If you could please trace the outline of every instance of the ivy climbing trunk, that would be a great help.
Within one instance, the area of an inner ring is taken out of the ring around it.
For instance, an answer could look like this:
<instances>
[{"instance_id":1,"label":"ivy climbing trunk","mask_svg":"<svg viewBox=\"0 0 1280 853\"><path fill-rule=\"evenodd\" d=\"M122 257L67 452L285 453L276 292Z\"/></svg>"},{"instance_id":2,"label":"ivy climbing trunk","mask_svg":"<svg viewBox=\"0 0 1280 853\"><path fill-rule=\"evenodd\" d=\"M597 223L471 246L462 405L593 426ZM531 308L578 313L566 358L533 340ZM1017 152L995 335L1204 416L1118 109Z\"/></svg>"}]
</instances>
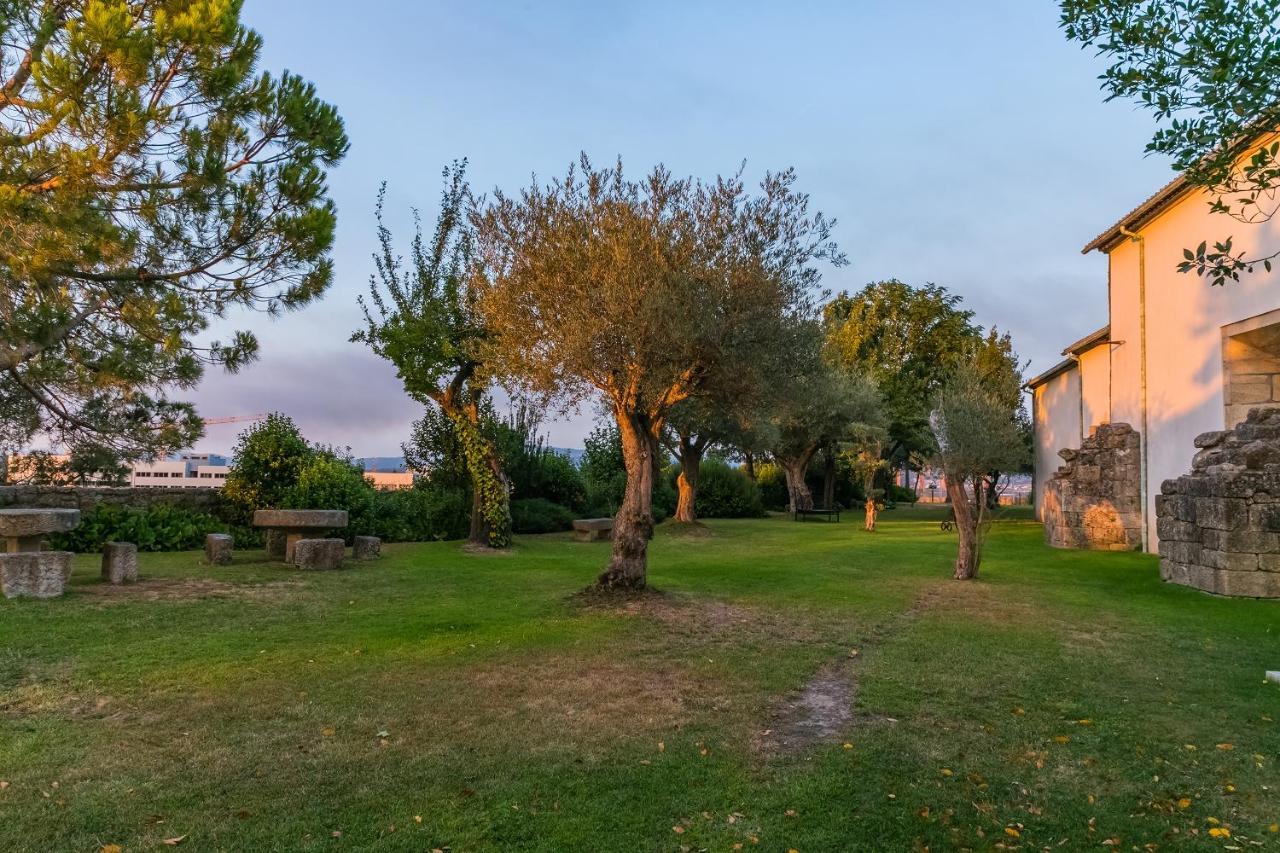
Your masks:
<instances>
[{"instance_id":1,"label":"ivy climbing trunk","mask_svg":"<svg viewBox=\"0 0 1280 853\"><path fill-rule=\"evenodd\" d=\"M655 460L659 445L660 424L656 424L646 415L625 411L619 406L616 411L627 478L622 504L615 518L612 534L613 550L610 564L597 580L600 587L620 589L643 589L647 581L647 546L653 532L652 496L655 474Z\"/></svg>"},{"instance_id":2,"label":"ivy climbing trunk","mask_svg":"<svg viewBox=\"0 0 1280 853\"><path fill-rule=\"evenodd\" d=\"M511 521L509 499L510 490L496 446L479 429L479 410L476 402L471 402L460 411L449 412L462 446L472 483L473 499L469 540L471 544L503 549L511 544Z\"/></svg>"},{"instance_id":3,"label":"ivy climbing trunk","mask_svg":"<svg viewBox=\"0 0 1280 853\"><path fill-rule=\"evenodd\" d=\"M829 447L824 450L824 479L823 488L824 508L830 510L834 508L835 499L836 466L834 448Z\"/></svg>"}]
</instances>

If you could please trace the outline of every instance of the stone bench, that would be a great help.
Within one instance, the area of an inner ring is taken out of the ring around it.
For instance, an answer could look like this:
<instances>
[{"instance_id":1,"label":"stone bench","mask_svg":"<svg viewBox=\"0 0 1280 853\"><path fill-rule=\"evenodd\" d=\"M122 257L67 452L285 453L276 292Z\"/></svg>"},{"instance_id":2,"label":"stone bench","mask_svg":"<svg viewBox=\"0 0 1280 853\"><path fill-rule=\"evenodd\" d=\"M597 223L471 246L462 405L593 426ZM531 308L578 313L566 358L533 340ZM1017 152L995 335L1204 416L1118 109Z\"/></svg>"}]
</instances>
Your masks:
<instances>
[{"instance_id":1,"label":"stone bench","mask_svg":"<svg viewBox=\"0 0 1280 853\"><path fill-rule=\"evenodd\" d=\"M342 539L326 538L327 539L310 538L297 540L294 545L292 562L295 567L302 570L331 570L341 568L345 555L345 544Z\"/></svg>"},{"instance_id":2,"label":"stone bench","mask_svg":"<svg viewBox=\"0 0 1280 853\"><path fill-rule=\"evenodd\" d=\"M269 539L268 555L293 564L295 544L304 538L314 538L317 534L330 530L345 528L348 524L348 513L344 510L288 509L256 510L253 517L253 526L284 534L284 546L282 550L277 543L274 547Z\"/></svg>"},{"instance_id":3,"label":"stone bench","mask_svg":"<svg viewBox=\"0 0 1280 853\"><path fill-rule=\"evenodd\" d=\"M381 544L380 538L372 536L356 536L353 540L352 558L357 561L368 561L380 558Z\"/></svg>"},{"instance_id":4,"label":"stone bench","mask_svg":"<svg viewBox=\"0 0 1280 853\"><path fill-rule=\"evenodd\" d=\"M103 580L114 585L136 582L138 578L138 554L136 544L131 543L109 542L104 545L101 567L101 575Z\"/></svg>"},{"instance_id":5,"label":"stone bench","mask_svg":"<svg viewBox=\"0 0 1280 853\"><path fill-rule=\"evenodd\" d=\"M230 564L233 560L234 538L229 534L212 533L207 535L205 541L205 561L210 565L221 566Z\"/></svg>"},{"instance_id":6,"label":"stone bench","mask_svg":"<svg viewBox=\"0 0 1280 853\"><path fill-rule=\"evenodd\" d=\"M597 541L605 541L611 539L614 518L595 518L593 519L577 519L572 522L575 540L584 542Z\"/></svg>"}]
</instances>

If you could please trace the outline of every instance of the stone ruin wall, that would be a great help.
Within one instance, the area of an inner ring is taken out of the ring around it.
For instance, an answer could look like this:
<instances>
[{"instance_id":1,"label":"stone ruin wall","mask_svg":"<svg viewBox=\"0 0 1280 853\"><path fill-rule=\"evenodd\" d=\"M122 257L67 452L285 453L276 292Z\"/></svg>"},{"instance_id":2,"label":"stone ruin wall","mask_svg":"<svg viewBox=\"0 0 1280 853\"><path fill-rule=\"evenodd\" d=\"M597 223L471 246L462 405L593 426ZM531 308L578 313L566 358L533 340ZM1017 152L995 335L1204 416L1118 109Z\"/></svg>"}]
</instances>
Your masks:
<instances>
[{"instance_id":1,"label":"stone ruin wall","mask_svg":"<svg viewBox=\"0 0 1280 853\"><path fill-rule=\"evenodd\" d=\"M1046 541L1051 547L1100 550L1136 550L1142 545L1142 516L1140 478L1140 436L1128 423L1101 424L1079 449L1064 449L1058 452L1065 462L1044 486L1044 522Z\"/></svg>"},{"instance_id":2,"label":"stone ruin wall","mask_svg":"<svg viewBox=\"0 0 1280 853\"><path fill-rule=\"evenodd\" d=\"M1250 409L1246 420L1231 430L1201 434L1195 441L1197 451L1188 474L1164 482L1156 504L1162 579L1225 596L1280 598L1280 408Z\"/></svg>"},{"instance_id":3,"label":"stone ruin wall","mask_svg":"<svg viewBox=\"0 0 1280 853\"><path fill-rule=\"evenodd\" d=\"M0 487L0 507L68 508L89 511L97 502L140 508L156 504L168 504L211 514L219 501L220 489L199 487L183 488L114 487L74 487L14 485Z\"/></svg>"}]
</instances>

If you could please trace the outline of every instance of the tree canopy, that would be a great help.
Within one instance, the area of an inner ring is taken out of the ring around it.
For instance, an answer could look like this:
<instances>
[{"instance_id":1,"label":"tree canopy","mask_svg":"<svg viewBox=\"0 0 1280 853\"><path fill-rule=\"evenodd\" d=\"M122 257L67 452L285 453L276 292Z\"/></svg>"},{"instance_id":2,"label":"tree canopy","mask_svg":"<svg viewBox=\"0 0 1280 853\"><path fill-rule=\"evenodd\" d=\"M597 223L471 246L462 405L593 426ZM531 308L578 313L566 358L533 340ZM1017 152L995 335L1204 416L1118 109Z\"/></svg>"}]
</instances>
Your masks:
<instances>
[{"instance_id":1,"label":"tree canopy","mask_svg":"<svg viewBox=\"0 0 1280 853\"><path fill-rule=\"evenodd\" d=\"M831 238L832 220L808 212L809 197L795 189L795 171L766 174L757 193L750 192L739 175L707 182L677 178L660 165L639 181L625 177L621 163L598 169L584 156L560 179L527 188L515 197L500 192L474 217L484 274L483 310L494 334L493 358L500 371L535 391L574 401L599 391L619 425L628 475L628 489L614 525L614 556L600 583L610 586L644 586L654 467L662 429L672 407L716 383L739 380L754 367L732 356L744 351L746 339L784 340L792 323L815 312L820 261L845 262Z\"/></svg>"},{"instance_id":2,"label":"tree canopy","mask_svg":"<svg viewBox=\"0 0 1280 853\"><path fill-rule=\"evenodd\" d=\"M825 307L828 358L843 368L863 373L874 381L884 402L889 440L884 447L886 455L931 451L933 439L928 423L934 396L950 374L970 357L981 330L973 323L973 312L961 307L961 297L935 284L917 287L895 280L870 283L855 294L840 294Z\"/></svg>"},{"instance_id":3,"label":"tree canopy","mask_svg":"<svg viewBox=\"0 0 1280 853\"><path fill-rule=\"evenodd\" d=\"M1269 221L1280 205L1275 192L1280 185L1280 142L1261 143L1260 136L1280 130L1280 0L1062 0L1061 24L1068 37L1096 50L1111 62L1100 78L1109 99L1128 99L1154 114L1158 125L1146 151L1171 157L1174 168L1211 195L1211 209L1245 224ZM1231 236L1186 249L1179 270L1198 274L1218 286L1262 266L1269 270L1279 251L1250 255L1234 248Z\"/></svg>"},{"instance_id":4,"label":"tree canopy","mask_svg":"<svg viewBox=\"0 0 1280 853\"><path fill-rule=\"evenodd\" d=\"M97 442L134 455L188 445L203 428L191 405L166 399L165 388L192 388L210 363L235 369L256 357L257 342L248 331L208 344L197 342L212 322L236 308L281 312L310 303L329 287L335 212L326 187L326 170L339 162L349 146L342 121L303 78L257 71L263 39L241 23L239 0L195 4L189 0L11 0L0 5L0 224L7 238L0 242L0 441L18 445L43 432L55 443Z\"/></svg>"}]
</instances>

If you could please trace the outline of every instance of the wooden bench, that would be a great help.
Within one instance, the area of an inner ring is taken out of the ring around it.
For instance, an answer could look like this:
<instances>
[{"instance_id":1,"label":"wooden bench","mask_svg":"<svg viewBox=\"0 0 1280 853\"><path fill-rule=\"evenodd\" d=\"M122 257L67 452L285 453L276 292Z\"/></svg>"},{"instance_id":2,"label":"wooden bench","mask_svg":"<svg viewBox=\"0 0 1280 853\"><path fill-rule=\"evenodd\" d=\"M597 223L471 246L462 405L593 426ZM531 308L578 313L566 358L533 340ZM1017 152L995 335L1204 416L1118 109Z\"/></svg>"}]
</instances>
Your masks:
<instances>
[{"instance_id":1,"label":"wooden bench","mask_svg":"<svg viewBox=\"0 0 1280 853\"><path fill-rule=\"evenodd\" d=\"M794 520L798 521L802 521L806 520L810 517L814 517L828 519L838 523L840 519L840 509L821 509L816 508L805 510L803 509L794 511Z\"/></svg>"},{"instance_id":2,"label":"wooden bench","mask_svg":"<svg viewBox=\"0 0 1280 853\"><path fill-rule=\"evenodd\" d=\"M577 519L572 522L575 540L584 542L597 541L603 541L611 539L613 523L613 518L596 518L592 519Z\"/></svg>"}]
</instances>

